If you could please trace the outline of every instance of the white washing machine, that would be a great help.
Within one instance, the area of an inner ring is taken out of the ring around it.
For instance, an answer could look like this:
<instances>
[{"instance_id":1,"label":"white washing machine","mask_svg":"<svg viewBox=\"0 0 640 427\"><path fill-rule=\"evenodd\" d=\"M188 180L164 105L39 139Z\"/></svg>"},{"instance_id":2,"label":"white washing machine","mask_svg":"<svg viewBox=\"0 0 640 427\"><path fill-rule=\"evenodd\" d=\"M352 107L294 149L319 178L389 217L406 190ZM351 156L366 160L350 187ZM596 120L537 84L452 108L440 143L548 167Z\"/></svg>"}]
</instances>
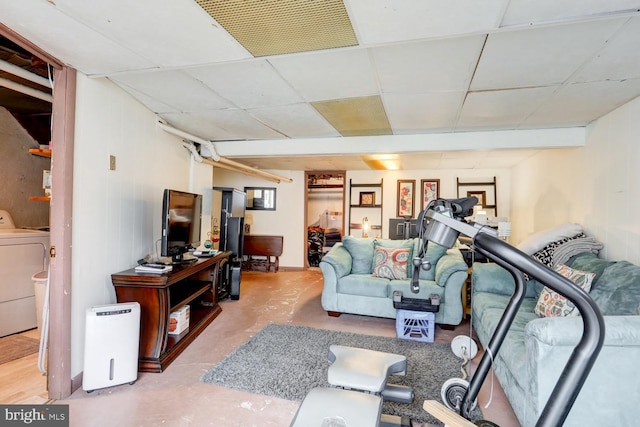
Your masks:
<instances>
[{"instance_id":1,"label":"white washing machine","mask_svg":"<svg viewBox=\"0 0 640 427\"><path fill-rule=\"evenodd\" d=\"M48 231L15 228L15 224L7 211L0 210L0 337L23 331L37 327L37 320L34 283L32 279L33 275L47 269L50 235Z\"/></svg>"}]
</instances>

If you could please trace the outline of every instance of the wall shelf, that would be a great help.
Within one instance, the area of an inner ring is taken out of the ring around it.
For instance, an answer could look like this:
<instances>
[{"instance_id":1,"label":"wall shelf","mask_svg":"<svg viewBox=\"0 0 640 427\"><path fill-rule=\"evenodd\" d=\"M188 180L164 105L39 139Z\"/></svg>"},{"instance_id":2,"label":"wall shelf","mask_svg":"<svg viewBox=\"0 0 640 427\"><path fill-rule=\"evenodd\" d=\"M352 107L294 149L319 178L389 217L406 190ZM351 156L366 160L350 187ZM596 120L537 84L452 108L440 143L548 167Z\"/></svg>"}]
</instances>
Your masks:
<instances>
[{"instance_id":1,"label":"wall shelf","mask_svg":"<svg viewBox=\"0 0 640 427\"><path fill-rule=\"evenodd\" d=\"M30 154L42 157L51 158L51 150L49 149L29 149L29 152Z\"/></svg>"},{"instance_id":2,"label":"wall shelf","mask_svg":"<svg viewBox=\"0 0 640 427\"><path fill-rule=\"evenodd\" d=\"M371 231L375 230L380 237L382 237L383 207L383 179L381 179L380 183L353 183L351 179L349 181L349 213L347 234L350 235L352 230L362 230L362 224L358 222L353 222L352 212L354 209L359 210L362 212L367 212L367 214L363 213L363 216L369 217L368 213L370 212L376 215L369 218ZM379 203L369 204L360 204L360 192L353 192L355 188L370 190L366 193L373 192L374 194L374 201L379 195ZM359 203L354 203L354 195L358 202Z\"/></svg>"}]
</instances>

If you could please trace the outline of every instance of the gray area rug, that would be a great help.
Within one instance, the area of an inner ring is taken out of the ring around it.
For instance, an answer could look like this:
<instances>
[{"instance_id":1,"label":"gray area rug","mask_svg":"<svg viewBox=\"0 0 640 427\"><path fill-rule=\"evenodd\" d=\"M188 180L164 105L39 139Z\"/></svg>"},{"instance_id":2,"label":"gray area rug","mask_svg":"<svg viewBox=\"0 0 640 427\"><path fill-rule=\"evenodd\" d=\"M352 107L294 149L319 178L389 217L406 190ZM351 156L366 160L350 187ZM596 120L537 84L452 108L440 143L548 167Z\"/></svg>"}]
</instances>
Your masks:
<instances>
[{"instance_id":1,"label":"gray area rug","mask_svg":"<svg viewBox=\"0 0 640 427\"><path fill-rule=\"evenodd\" d=\"M412 405L384 402L383 413L406 416L417 422L427 422L442 425L422 409L422 403L426 398L441 401L440 394L441 386L449 378L461 376L461 361L452 352L449 344L437 344L325 330L299 326L283 325L271 323L202 376L201 381L244 391L301 402L310 389L320 386L328 386L327 371L329 364L327 357L329 346L334 344L401 354L407 357L407 376L391 376L389 382L411 386L416 396ZM476 408L472 414L474 419L481 419L481 412Z\"/></svg>"}]
</instances>

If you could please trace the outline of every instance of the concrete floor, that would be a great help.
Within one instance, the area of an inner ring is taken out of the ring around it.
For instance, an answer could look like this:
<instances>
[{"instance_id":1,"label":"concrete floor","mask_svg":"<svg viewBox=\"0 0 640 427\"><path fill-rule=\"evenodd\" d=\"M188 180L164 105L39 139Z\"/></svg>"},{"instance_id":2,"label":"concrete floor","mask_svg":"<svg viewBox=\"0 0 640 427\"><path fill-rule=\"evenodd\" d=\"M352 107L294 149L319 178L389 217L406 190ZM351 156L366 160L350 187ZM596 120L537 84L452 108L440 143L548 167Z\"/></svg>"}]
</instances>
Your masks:
<instances>
[{"instance_id":1,"label":"concrete floor","mask_svg":"<svg viewBox=\"0 0 640 427\"><path fill-rule=\"evenodd\" d=\"M394 320L342 314L339 318L328 317L319 304L322 287L322 275L318 269L302 272L243 272L240 299L236 301L226 300L221 303L223 311L189 347L161 374L141 373L136 383L97 390L89 394L79 389L68 399L59 403L69 403L71 426L190 426L247 427L288 426L300 403L243 392L203 383L199 379L208 370L270 322L301 325L317 328L393 337L396 333ZM515 427L519 425L497 381L493 382L493 396L491 405L487 409L483 407L488 398L491 381L489 376L478 398L484 417L504 427ZM452 332L436 328L435 338L437 342L450 342L454 336L469 333L469 323L465 321Z\"/></svg>"}]
</instances>

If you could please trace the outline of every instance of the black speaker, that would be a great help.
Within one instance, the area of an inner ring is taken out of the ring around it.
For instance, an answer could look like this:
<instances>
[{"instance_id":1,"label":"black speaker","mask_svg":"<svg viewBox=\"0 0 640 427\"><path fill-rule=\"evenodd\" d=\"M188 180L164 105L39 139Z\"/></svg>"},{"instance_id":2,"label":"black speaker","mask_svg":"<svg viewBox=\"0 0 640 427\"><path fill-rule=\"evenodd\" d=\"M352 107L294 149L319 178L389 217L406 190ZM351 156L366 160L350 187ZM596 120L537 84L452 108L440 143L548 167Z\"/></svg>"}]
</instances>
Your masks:
<instances>
[{"instance_id":1,"label":"black speaker","mask_svg":"<svg viewBox=\"0 0 640 427\"><path fill-rule=\"evenodd\" d=\"M231 285L230 298L233 300L238 300L240 295L241 270L241 265L232 265L231 268Z\"/></svg>"}]
</instances>

